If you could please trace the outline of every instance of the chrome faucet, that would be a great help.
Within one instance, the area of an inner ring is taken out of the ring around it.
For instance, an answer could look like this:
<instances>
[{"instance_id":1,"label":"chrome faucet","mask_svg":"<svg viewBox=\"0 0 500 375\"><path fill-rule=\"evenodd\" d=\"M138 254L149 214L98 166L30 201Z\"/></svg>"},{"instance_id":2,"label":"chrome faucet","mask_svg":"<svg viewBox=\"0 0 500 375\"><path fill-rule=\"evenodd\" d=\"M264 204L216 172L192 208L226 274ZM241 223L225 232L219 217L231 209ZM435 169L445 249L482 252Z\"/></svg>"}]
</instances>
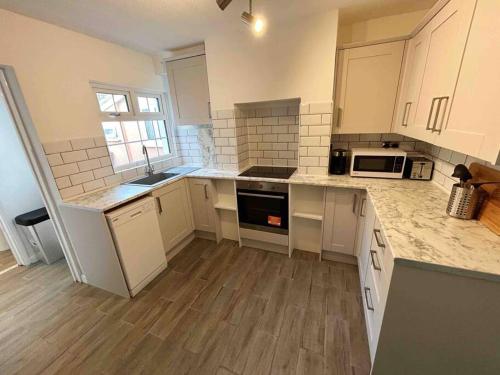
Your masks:
<instances>
[{"instance_id":1,"label":"chrome faucet","mask_svg":"<svg viewBox=\"0 0 500 375\"><path fill-rule=\"evenodd\" d=\"M154 174L154 169L150 162L150 161L147 149L145 145L143 145L142 150L142 151L146 158L147 164L147 165L145 168L145 173L150 176Z\"/></svg>"}]
</instances>

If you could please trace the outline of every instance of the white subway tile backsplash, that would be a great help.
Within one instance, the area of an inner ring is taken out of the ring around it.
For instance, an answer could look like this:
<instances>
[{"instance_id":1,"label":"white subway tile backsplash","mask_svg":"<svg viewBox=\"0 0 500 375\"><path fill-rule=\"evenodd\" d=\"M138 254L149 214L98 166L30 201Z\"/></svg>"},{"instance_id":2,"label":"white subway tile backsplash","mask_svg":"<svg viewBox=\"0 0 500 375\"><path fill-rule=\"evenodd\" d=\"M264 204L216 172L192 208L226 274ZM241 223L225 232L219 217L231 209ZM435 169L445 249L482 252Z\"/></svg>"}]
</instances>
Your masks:
<instances>
[{"instance_id":1,"label":"white subway tile backsplash","mask_svg":"<svg viewBox=\"0 0 500 375\"><path fill-rule=\"evenodd\" d=\"M321 144L321 139L319 136L313 137L309 137L309 136L307 137L301 137L301 146L320 146Z\"/></svg>"},{"instance_id":2,"label":"white subway tile backsplash","mask_svg":"<svg viewBox=\"0 0 500 375\"><path fill-rule=\"evenodd\" d=\"M102 188L106 186L104 180L102 179L97 179L83 184L83 188L85 192L87 192L95 190Z\"/></svg>"},{"instance_id":3,"label":"white subway tile backsplash","mask_svg":"<svg viewBox=\"0 0 500 375\"><path fill-rule=\"evenodd\" d=\"M73 151L74 150L82 150L94 147L96 146L93 138L81 138L79 139L73 139L70 141L72 146Z\"/></svg>"},{"instance_id":4,"label":"white subway tile backsplash","mask_svg":"<svg viewBox=\"0 0 500 375\"><path fill-rule=\"evenodd\" d=\"M61 153L61 156L65 164L66 163L71 163L86 160L88 159L87 154L84 150L77 150L79 151L74 151Z\"/></svg>"},{"instance_id":5,"label":"white subway tile backsplash","mask_svg":"<svg viewBox=\"0 0 500 375\"><path fill-rule=\"evenodd\" d=\"M55 166L64 164L64 162L61 156L61 154L57 153L55 154L53 154L47 155L47 159L50 166Z\"/></svg>"},{"instance_id":6,"label":"white subway tile backsplash","mask_svg":"<svg viewBox=\"0 0 500 375\"><path fill-rule=\"evenodd\" d=\"M82 172L72 175L70 175L70 179L73 186L74 185L80 184L94 180L94 176L92 172L93 171L85 171L87 172Z\"/></svg>"},{"instance_id":7,"label":"white subway tile backsplash","mask_svg":"<svg viewBox=\"0 0 500 375\"><path fill-rule=\"evenodd\" d=\"M67 176L63 176L65 177L56 178L55 181L58 188L59 189L61 189L66 188L71 186L71 182L69 177Z\"/></svg>"},{"instance_id":8,"label":"white subway tile backsplash","mask_svg":"<svg viewBox=\"0 0 500 375\"><path fill-rule=\"evenodd\" d=\"M77 163L80 171L82 172L84 171L88 171L94 169L101 168L101 165L99 159L93 159L89 160L81 161Z\"/></svg>"},{"instance_id":9,"label":"white subway tile backsplash","mask_svg":"<svg viewBox=\"0 0 500 375\"><path fill-rule=\"evenodd\" d=\"M51 154L65 152L72 151L72 147L70 141L54 141L56 142L52 142L44 143L43 146L46 155L47 154Z\"/></svg>"},{"instance_id":10,"label":"white subway tile backsplash","mask_svg":"<svg viewBox=\"0 0 500 375\"><path fill-rule=\"evenodd\" d=\"M113 168L110 166L106 166L108 167L105 167L93 170L93 173L95 177L95 179L98 179L110 176L114 174Z\"/></svg>"},{"instance_id":11,"label":"white subway tile backsplash","mask_svg":"<svg viewBox=\"0 0 500 375\"><path fill-rule=\"evenodd\" d=\"M76 185L74 186L62 189L59 190L59 191L61 195L62 199L67 199L84 193L84 190L82 185Z\"/></svg>"},{"instance_id":12,"label":"white subway tile backsplash","mask_svg":"<svg viewBox=\"0 0 500 375\"><path fill-rule=\"evenodd\" d=\"M76 163L71 163L69 164L65 164L58 166L56 166L52 167L52 171L54 178L57 178L70 175L73 174L80 172Z\"/></svg>"},{"instance_id":13,"label":"white subway tile backsplash","mask_svg":"<svg viewBox=\"0 0 500 375\"><path fill-rule=\"evenodd\" d=\"M109 156L107 156L98 159L100 163L101 167L111 166L111 160Z\"/></svg>"},{"instance_id":14,"label":"white subway tile backsplash","mask_svg":"<svg viewBox=\"0 0 500 375\"><path fill-rule=\"evenodd\" d=\"M87 149L86 151L89 159L98 158L104 157L109 155L107 147L99 147L95 148Z\"/></svg>"}]
</instances>

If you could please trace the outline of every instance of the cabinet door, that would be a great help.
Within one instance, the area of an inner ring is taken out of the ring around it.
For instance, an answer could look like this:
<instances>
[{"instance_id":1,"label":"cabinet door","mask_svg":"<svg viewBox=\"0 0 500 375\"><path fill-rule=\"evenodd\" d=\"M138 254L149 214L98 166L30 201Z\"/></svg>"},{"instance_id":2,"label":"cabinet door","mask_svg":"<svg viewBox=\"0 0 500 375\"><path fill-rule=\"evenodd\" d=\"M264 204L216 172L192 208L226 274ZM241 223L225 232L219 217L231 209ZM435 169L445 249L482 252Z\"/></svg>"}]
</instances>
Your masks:
<instances>
[{"instance_id":1,"label":"cabinet door","mask_svg":"<svg viewBox=\"0 0 500 375\"><path fill-rule=\"evenodd\" d=\"M421 32L408 42L407 47L405 67L401 85L401 92L395 122L395 131L401 134L418 138L425 136L425 128L421 129L415 127L415 115L422 82L425 65L428 46L428 39L426 34ZM422 132L422 135L417 134Z\"/></svg>"},{"instance_id":2,"label":"cabinet door","mask_svg":"<svg viewBox=\"0 0 500 375\"><path fill-rule=\"evenodd\" d=\"M421 32L428 41L427 55L420 93L415 115L414 127L420 131L417 138L433 143L436 137L448 117L458 76L475 5L475 0L451 0L431 21Z\"/></svg>"},{"instance_id":3,"label":"cabinet door","mask_svg":"<svg viewBox=\"0 0 500 375\"><path fill-rule=\"evenodd\" d=\"M367 267L368 263L369 263L371 246L373 229L375 224L376 216L374 206L368 196L360 213L360 216L364 216L364 223L361 236L361 243L359 247L358 262L359 273L361 281L361 285L363 285Z\"/></svg>"},{"instance_id":4,"label":"cabinet door","mask_svg":"<svg viewBox=\"0 0 500 375\"><path fill-rule=\"evenodd\" d=\"M335 133L390 133L394 111L404 49L404 41L395 42L355 48L340 51L337 70L336 101L337 115Z\"/></svg>"},{"instance_id":5,"label":"cabinet door","mask_svg":"<svg viewBox=\"0 0 500 375\"><path fill-rule=\"evenodd\" d=\"M195 229L208 232L215 232L215 221L214 219L215 211L211 197L212 196L211 181L204 179L189 179L189 183L192 207L193 209L193 216Z\"/></svg>"},{"instance_id":6,"label":"cabinet door","mask_svg":"<svg viewBox=\"0 0 500 375\"><path fill-rule=\"evenodd\" d=\"M500 12L500 1L478 1L468 39L448 122L444 125L441 133L435 141L438 145L480 158L495 163L500 152L500 112L497 107L500 94L500 29L498 25L498 16Z\"/></svg>"},{"instance_id":7,"label":"cabinet door","mask_svg":"<svg viewBox=\"0 0 500 375\"><path fill-rule=\"evenodd\" d=\"M358 213L360 201L360 192L346 189L337 189L329 188L327 191L324 220L325 220L324 229L324 237L323 242L325 250L351 255L355 255L355 246L356 232L358 220Z\"/></svg>"},{"instance_id":8,"label":"cabinet door","mask_svg":"<svg viewBox=\"0 0 500 375\"><path fill-rule=\"evenodd\" d=\"M175 123L178 125L189 125L206 124L210 122L210 101L208 83L208 79L205 56L204 55L184 59L167 63L167 73Z\"/></svg>"},{"instance_id":9,"label":"cabinet door","mask_svg":"<svg viewBox=\"0 0 500 375\"><path fill-rule=\"evenodd\" d=\"M160 205L160 213L159 217L163 240L166 252L170 251L172 248L187 236L194 230L194 226L191 213L191 208L185 181L181 180L165 187L157 193Z\"/></svg>"}]
</instances>

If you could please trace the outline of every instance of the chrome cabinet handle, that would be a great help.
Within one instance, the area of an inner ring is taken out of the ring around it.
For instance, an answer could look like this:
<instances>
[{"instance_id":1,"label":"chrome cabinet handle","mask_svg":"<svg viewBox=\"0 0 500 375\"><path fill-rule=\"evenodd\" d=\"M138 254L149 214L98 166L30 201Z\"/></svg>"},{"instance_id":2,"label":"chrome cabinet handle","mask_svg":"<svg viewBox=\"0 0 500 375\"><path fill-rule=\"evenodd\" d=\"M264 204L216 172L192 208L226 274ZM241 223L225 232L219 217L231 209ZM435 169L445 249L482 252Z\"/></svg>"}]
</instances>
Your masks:
<instances>
[{"instance_id":1,"label":"chrome cabinet handle","mask_svg":"<svg viewBox=\"0 0 500 375\"><path fill-rule=\"evenodd\" d=\"M403 115L402 124L400 124L404 127L406 127L408 126L409 110L411 107L412 102L407 102L405 105L405 107Z\"/></svg>"},{"instance_id":2,"label":"chrome cabinet handle","mask_svg":"<svg viewBox=\"0 0 500 375\"><path fill-rule=\"evenodd\" d=\"M373 267L375 270L380 271L382 270L380 266L380 263L378 259L378 253L374 250L370 250L370 254ZM375 262L375 257L377 260L377 262Z\"/></svg>"},{"instance_id":3,"label":"chrome cabinet handle","mask_svg":"<svg viewBox=\"0 0 500 375\"><path fill-rule=\"evenodd\" d=\"M369 287L364 287L364 291L365 299L367 307L368 310L375 311L374 307L373 306L371 294L371 291ZM368 299L368 298L368 294L370 294L370 303Z\"/></svg>"},{"instance_id":4,"label":"chrome cabinet handle","mask_svg":"<svg viewBox=\"0 0 500 375\"><path fill-rule=\"evenodd\" d=\"M209 102L208 100L208 113L209 119L212 119L211 104L210 100Z\"/></svg>"},{"instance_id":5,"label":"chrome cabinet handle","mask_svg":"<svg viewBox=\"0 0 500 375\"><path fill-rule=\"evenodd\" d=\"M340 128L341 126L341 119L342 109L339 107L337 107L337 127Z\"/></svg>"},{"instance_id":6,"label":"chrome cabinet handle","mask_svg":"<svg viewBox=\"0 0 500 375\"><path fill-rule=\"evenodd\" d=\"M204 191L205 199L209 200L208 199L207 185L206 184L202 185L204 186Z\"/></svg>"},{"instance_id":7,"label":"chrome cabinet handle","mask_svg":"<svg viewBox=\"0 0 500 375\"><path fill-rule=\"evenodd\" d=\"M260 194L248 193L238 192L237 194L241 196L258 197L282 200L286 198L283 196L277 196L264 194Z\"/></svg>"},{"instance_id":8,"label":"chrome cabinet handle","mask_svg":"<svg viewBox=\"0 0 500 375\"><path fill-rule=\"evenodd\" d=\"M442 129L442 124L444 120L444 115L443 118L441 120L439 129L436 129L436 127L439 117L441 109L441 104L443 100L446 100L444 107L445 112L448 102L449 98L448 96L444 96L439 98L438 109L437 107L436 115L433 126L432 131L433 132L438 132L438 134L440 134Z\"/></svg>"},{"instance_id":9,"label":"chrome cabinet handle","mask_svg":"<svg viewBox=\"0 0 500 375\"><path fill-rule=\"evenodd\" d=\"M158 206L158 213L161 215L163 211L160 198L158 197L156 197L156 201Z\"/></svg>"},{"instance_id":10,"label":"chrome cabinet handle","mask_svg":"<svg viewBox=\"0 0 500 375\"><path fill-rule=\"evenodd\" d=\"M352 210L353 214L356 214L357 201L358 199L357 194L354 194L353 197L353 205Z\"/></svg>"},{"instance_id":11,"label":"chrome cabinet handle","mask_svg":"<svg viewBox=\"0 0 500 375\"><path fill-rule=\"evenodd\" d=\"M381 233L379 229L374 229L373 232L378 246L382 248L386 248L385 247L384 241L379 238L380 233Z\"/></svg>"},{"instance_id":12,"label":"chrome cabinet handle","mask_svg":"<svg viewBox=\"0 0 500 375\"><path fill-rule=\"evenodd\" d=\"M366 199L367 198L363 198L361 203L360 216L362 217L366 217L365 211Z\"/></svg>"},{"instance_id":13,"label":"chrome cabinet handle","mask_svg":"<svg viewBox=\"0 0 500 375\"><path fill-rule=\"evenodd\" d=\"M426 130L432 130L432 127L431 129L430 124L433 112L434 106L436 101L440 99L439 97L434 97L436 98L433 98L429 114L427 123Z\"/></svg>"}]
</instances>

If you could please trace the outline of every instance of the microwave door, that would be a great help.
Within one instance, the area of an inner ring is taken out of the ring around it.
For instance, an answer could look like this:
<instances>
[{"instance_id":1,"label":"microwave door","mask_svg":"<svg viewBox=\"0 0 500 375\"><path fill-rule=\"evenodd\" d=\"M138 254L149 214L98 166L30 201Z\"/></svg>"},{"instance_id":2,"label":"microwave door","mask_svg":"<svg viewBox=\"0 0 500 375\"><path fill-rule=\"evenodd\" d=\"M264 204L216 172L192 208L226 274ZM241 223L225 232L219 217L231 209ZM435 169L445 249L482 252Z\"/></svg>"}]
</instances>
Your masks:
<instances>
[{"instance_id":1,"label":"microwave door","mask_svg":"<svg viewBox=\"0 0 500 375\"><path fill-rule=\"evenodd\" d=\"M374 172L389 173L393 172L394 166L395 157L389 156L356 156L354 163L354 170L362 172Z\"/></svg>"}]
</instances>

